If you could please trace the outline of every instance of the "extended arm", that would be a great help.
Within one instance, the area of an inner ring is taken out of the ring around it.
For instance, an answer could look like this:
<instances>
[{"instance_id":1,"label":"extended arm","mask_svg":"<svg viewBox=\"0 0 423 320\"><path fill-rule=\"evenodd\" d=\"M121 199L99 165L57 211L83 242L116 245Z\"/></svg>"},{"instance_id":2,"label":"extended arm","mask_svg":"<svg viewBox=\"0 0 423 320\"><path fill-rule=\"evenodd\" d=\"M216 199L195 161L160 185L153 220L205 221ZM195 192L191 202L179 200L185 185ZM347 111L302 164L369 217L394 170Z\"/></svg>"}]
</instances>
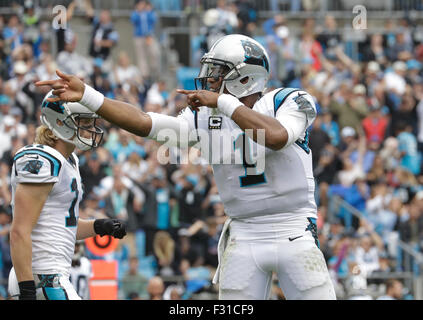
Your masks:
<instances>
[{"instance_id":1,"label":"extended arm","mask_svg":"<svg viewBox=\"0 0 423 320\"><path fill-rule=\"evenodd\" d=\"M144 137L148 136L151 130L152 126L152 120L149 115L138 108L134 106L127 103L111 99L105 98L103 104L97 113L104 119L136 135Z\"/></svg>"},{"instance_id":2,"label":"extended arm","mask_svg":"<svg viewBox=\"0 0 423 320\"><path fill-rule=\"evenodd\" d=\"M134 106L124 102L106 98L101 94L90 87L85 85L80 79L72 75L67 75L57 70L57 75L62 79L56 80L40 81L35 84L41 86L47 85L53 88L52 94L56 96L48 99L51 102L61 101L70 102L79 102L108 121L136 135L153 139L159 139L164 137L159 134L162 130L167 129L173 132L176 141L171 141L170 145L179 145L181 139L188 138L192 127L186 117L175 117L154 113L146 113Z\"/></svg>"}]
</instances>

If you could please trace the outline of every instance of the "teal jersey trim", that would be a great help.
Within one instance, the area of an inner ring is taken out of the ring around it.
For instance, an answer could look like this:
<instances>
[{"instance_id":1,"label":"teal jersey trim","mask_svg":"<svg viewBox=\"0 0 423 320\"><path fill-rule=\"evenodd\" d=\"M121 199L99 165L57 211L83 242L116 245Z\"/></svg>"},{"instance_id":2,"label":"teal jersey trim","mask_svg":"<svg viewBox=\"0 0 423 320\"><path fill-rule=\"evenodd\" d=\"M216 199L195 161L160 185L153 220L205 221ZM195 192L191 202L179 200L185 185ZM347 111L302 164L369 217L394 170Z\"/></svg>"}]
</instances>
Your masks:
<instances>
[{"instance_id":1,"label":"teal jersey trim","mask_svg":"<svg viewBox=\"0 0 423 320\"><path fill-rule=\"evenodd\" d=\"M315 218L309 217L306 219L310 222L309 223L305 231L310 231L315 241L316 246L320 249L320 243L318 237L317 223L317 219Z\"/></svg>"},{"instance_id":2,"label":"teal jersey trim","mask_svg":"<svg viewBox=\"0 0 423 320\"><path fill-rule=\"evenodd\" d=\"M308 154L310 153L309 142L309 131L306 131L305 137L303 141L298 140L294 142L300 147Z\"/></svg>"},{"instance_id":3,"label":"teal jersey trim","mask_svg":"<svg viewBox=\"0 0 423 320\"><path fill-rule=\"evenodd\" d=\"M298 91L300 91L300 89L296 88L283 88L275 94L273 99L274 101L274 111L275 117L277 111L285 101L288 96L292 93Z\"/></svg>"},{"instance_id":4,"label":"teal jersey trim","mask_svg":"<svg viewBox=\"0 0 423 320\"><path fill-rule=\"evenodd\" d=\"M28 149L30 150L23 151L15 155L14 160L15 161L27 154L35 154L40 155L45 158L50 162L51 166L51 174L56 177L58 176L62 165L60 161L56 158L48 153L47 152L35 149Z\"/></svg>"}]
</instances>

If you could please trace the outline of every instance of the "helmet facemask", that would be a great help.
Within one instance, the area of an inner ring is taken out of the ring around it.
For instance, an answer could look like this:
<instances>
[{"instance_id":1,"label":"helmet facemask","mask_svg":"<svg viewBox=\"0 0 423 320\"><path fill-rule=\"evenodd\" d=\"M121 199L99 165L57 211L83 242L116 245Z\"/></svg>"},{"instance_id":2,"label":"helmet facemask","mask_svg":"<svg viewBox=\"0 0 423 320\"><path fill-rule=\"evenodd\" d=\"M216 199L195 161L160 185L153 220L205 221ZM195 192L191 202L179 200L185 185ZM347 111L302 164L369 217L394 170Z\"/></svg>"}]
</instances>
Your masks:
<instances>
[{"instance_id":1,"label":"helmet facemask","mask_svg":"<svg viewBox=\"0 0 423 320\"><path fill-rule=\"evenodd\" d=\"M206 90L221 93L224 91L226 82L236 80L240 75L235 66L230 62L218 59L203 57L201 60L202 68L201 66L200 72L197 78L195 78L195 84L196 90ZM214 88L210 87L210 83L209 79L211 79L215 82L221 81L220 88Z\"/></svg>"},{"instance_id":2,"label":"helmet facemask","mask_svg":"<svg viewBox=\"0 0 423 320\"><path fill-rule=\"evenodd\" d=\"M74 144L78 149L85 151L95 148L99 146L103 138L104 132L100 127L96 125L96 122L99 117L95 114L91 113L71 113L63 122L67 127L75 131L75 135L72 139L68 139L67 141Z\"/></svg>"}]
</instances>

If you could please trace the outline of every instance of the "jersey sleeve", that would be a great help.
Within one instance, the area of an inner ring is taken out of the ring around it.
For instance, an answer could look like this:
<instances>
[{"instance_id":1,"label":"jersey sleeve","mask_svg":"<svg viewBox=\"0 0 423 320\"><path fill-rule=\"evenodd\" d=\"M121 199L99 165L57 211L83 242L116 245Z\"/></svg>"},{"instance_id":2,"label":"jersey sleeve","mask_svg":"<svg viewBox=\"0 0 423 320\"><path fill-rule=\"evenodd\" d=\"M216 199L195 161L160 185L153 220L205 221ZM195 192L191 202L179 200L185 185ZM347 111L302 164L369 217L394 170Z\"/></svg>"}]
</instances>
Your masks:
<instances>
[{"instance_id":1,"label":"jersey sleeve","mask_svg":"<svg viewBox=\"0 0 423 320\"><path fill-rule=\"evenodd\" d=\"M152 129L147 137L155 140L159 142L165 143L169 146L178 146L182 147L187 146L192 146L198 142L197 129L197 116L196 111L191 110L191 108L187 107L176 117L169 116L156 113L148 112L148 113L152 119Z\"/></svg>"},{"instance_id":2,"label":"jersey sleeve","mask_svg":"<svg viewBox=\"0 0 423 320\"><path fill-rule=\"evenodd\" d=\"M307 130L313 122L316 116L316 109L313 97L304 91L292 89L292 92L282 92L287 89L284 89L275 94L274 101L274 114L276 118L288 132L288 141L286 147L298 140L305 140L306 136Z\"/></svg>"},{"instance_id":3,"label":"jersey sleeve","mask_svg":"<svg viewBox=\"0 0 423 320\"><path fill-rule=\"evenodd\" d=\"M54 183L58 181L62 164L58 159L49 153L37 150L24 150L26 151L19 152L15 155L14 160L13 169L17 183Z\"/></svg>"}]
</instances>

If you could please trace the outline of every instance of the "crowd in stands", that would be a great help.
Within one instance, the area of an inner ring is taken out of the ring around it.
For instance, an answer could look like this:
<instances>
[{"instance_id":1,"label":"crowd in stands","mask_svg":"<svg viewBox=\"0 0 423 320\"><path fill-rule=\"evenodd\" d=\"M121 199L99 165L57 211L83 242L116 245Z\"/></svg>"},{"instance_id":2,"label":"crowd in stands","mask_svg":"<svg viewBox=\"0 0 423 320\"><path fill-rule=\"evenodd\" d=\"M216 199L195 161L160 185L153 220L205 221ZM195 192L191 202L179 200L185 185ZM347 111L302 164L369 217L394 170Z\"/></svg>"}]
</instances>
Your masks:
<instances>
[{"instance_id":1,"label":"crowd in stands","mask_svg":"<svg viewBox=\"0 0 423 320\"><path fill-rule=\"evenodd\" d=\"M269 52L272 72L268 90L280 87L301 87L314 96L319 111L309 134L316 183L319 241L340 299L412 299L411 289L396 279L384 280L370 277L405 270L397 255L397 241L405 242L421 253L423 244L423 171L421 158L423 150L423 46L415 35L416 25L409 19L387 21L384 31L368 34L365 42L360 43L359 57L355 60L348 55L335 18L328 14L323 22L305 19L300 35L294 35L289 22L280 11L272 18L261 22L250 1L218 0L216 7L205 12L201 30L203 38L198 55L206 51L214 40L224 34L240 33L259 38ZM98 149L86 152L77 151L84 188L84 196L80 210L80 218L118 217L127 223L128 234L110 258L119 260L119 299L190 299L200 296L216 298L216 288L211 281L217 266L217 244L226 215L213 178L211 167L199 161L195 163L161 165L157 158L158 143L133 135L102 120L106 132L104 142ZM178 6L178 1L138 1L129 18L133 29L122 35L115 27L109 9L94 10L90 0L69 2L66 20L71 21L75 9L84 11L92 32L85 52L77 52L78 35L68 23L67 29L52 29L51 17L40 16L34 2L26 0L13 14L0 16L0 296L6 297L7 278L11 265L8 232L12 218L11 206L10 173L14 152L32 142L39 122L39 106L48 89L36 88L33 81L55 78L55 69L75 74L108 97L131 103L145 111L176 115L186 106L185 97L168 87L160 73L161 56L158 6ZM111 53L118 48L120 37L133 36L136 62L122 49L114 60ZM333 205L335 196L340 198L363 215L361 219ZM271 299L283 299L283 294L275 281ZM92 259L101 259L86 250L86 255ZM370 286L377 288L371 295L365 290Z\"/></svg>"}]
</instances>

